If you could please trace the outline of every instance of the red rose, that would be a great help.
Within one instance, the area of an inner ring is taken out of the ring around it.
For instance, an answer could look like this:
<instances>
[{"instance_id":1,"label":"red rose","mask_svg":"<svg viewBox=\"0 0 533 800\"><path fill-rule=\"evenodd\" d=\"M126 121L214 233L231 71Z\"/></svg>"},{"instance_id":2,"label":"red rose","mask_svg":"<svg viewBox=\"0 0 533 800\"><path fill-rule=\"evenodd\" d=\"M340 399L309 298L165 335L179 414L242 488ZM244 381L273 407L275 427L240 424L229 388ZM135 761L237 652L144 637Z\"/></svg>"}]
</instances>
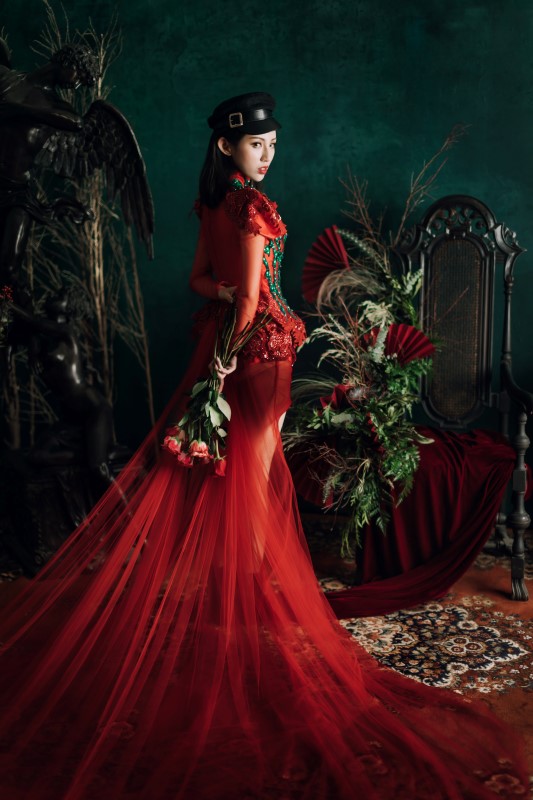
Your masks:
<instances>
[{"instance_id":1,"label":"red rose","mask_svg":"<svg viewBox=\"0 0 533 800\"><path fill-rule=\"evenodd\" d=\"M189 447L189 455L193 458L204 459L208 459L212 457L209 452L209 449L207 443L197 440L193 440Z\"/></svg>"},{"instance_id":2,"label":"red rose","mask_svg":"<svg viewBox=\"0 0 533 800\"><path fill-rule=\"evenodd\" d=\"M224 477L226 473L226 465L227 463L226 458L218 458L213 461L213 471L214 475L220 477Z\"/></svg>"},{"instance_id":3,"label":"red rose","mask_svg":"<svg viewBox=\"0 0 533 800\"><path fill-rule=\"evenodd\" d=\"M177 457L177 462L182 466L188 468L192 467L193 463L192 459L188 453L180 452Z\"/></svg>"},{"instance_id":4,"label":"red rose","mask_svg":"<svg viewBox=\"0 0 533 800\"><path fill-rule=\"evenodd\" d=\"M181 443L176 440L172 435L166 435L163 441L163 447L173 454L173 455L177 455L181 453Z\"/></svg>"},{"instance_id":5,"label":"red rose","mask_svg":"<svg viewBox=\"0 0 533 800\"><path fill-rule=\"evenodd\" d=\"M181 440L185 439L185 434L183 430L176 424L175 424L167 428L166 433L167 436L174 436Z\"/></svg>"}]
</instances>

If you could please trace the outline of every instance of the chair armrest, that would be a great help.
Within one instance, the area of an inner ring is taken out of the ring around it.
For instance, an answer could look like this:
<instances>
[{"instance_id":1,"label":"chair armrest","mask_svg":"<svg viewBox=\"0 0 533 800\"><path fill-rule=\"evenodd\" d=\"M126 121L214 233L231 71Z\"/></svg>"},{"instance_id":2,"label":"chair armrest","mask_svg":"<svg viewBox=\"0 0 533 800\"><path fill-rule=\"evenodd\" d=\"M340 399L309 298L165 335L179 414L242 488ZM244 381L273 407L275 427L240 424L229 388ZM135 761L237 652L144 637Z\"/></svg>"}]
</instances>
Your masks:
<instances>
[{"instance_id":1,"label":"chair armrest","mask_svg":"<svg viewBox=\"0 0 533 800\"><path fill-rule=\"evenodd\" d=\"M511 398L529 415L533 414L533 394L519 387L514 380L512 374L510 365L504 362L500 366L500 370L502 386L508 393Z\"/></svg>"}]
</instances>

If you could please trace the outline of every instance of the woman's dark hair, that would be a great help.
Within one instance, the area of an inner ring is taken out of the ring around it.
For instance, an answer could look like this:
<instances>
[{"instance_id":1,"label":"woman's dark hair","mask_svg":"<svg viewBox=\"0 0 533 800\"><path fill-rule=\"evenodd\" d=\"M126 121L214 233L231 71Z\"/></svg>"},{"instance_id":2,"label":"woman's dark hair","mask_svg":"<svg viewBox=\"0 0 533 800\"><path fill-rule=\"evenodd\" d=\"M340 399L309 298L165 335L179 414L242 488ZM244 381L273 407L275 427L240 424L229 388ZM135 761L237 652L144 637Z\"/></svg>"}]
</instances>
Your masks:
<instances>
[{"instance_id":1,"label":"woman's dark hair","mask_svg":"<svg viewBox=\"0 0 533 800\"><path fill-rule=\"evenodd\" d=\"M245 135L243 131L229 130L224 132L213 131L209 143L204 163L200 174L199 185L199 195L200 203L210 208L216 208L224 198L228 188L230 174L235 171L235 166L232 158L223 154L218 146L218 141L222 135L233 145L237 144L240 139Z\"/></svg>"},{"instance_id":2,"label":"woman's dark hair","mask_svg":"<svg viewBox=\"0 0 533 800\"><path fill-rule=\"evenodd\" d=\"M251 92L224 100L219 104L207 120L209 127L213 130L199 181L199 195L200 203L210 208L214 208L222 202L228 189L229 176L236 169L232 158L223 154L217 144L220 137L225 137L230 144L236 145L245 134L256 135L279 129L281 125L273 116L276 102L272 95L262 92Z\"/></svg>"}]
</instances>

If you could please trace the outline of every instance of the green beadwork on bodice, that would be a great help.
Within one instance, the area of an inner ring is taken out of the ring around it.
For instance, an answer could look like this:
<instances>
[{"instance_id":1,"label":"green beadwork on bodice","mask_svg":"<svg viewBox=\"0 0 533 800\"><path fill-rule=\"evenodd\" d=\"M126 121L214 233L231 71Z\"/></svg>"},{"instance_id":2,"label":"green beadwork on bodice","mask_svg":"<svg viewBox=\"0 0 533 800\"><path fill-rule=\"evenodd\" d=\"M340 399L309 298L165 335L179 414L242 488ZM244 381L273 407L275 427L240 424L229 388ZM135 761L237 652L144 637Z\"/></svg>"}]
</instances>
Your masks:
<instances>
[{"instance_id":1,"label":"green beadwork on bodice","mask_svg":"<svg viewBox=\"0 0 533 800\"><path fill-rule=\"evenodd\" d=\"M286 228L277 210L277 205L257 189L251 180L237 172L229 176L229 189L224 200L224 210L229 220L236 226L235 237L262 235L263 245L259 294L255 316L255 322L262 318L262 323L240 353L242 359L254 362L287 361L292 365L296 357L296 352L306 339L305 325L295 312L290 308L281 291L281 268L286 238ZM231 242L236 258L240 248L238 239ZM253 264L254 272L258 265Z\"/></svg>"},{"instance_id":2,"label":"green beadwork on bodice","mask_svg":"<svg viewBox=\"0 0 533 800\"><path fill-rule=\"evenodd\" d=\"M283 295L281 288L281 269L284 251L284 247L287 237L287 233L277 238L268 239L264 248L263 264L265 268L265 276L272 296L283 315L289 314L295 316Z\"/></svg>"},{"instance_id":3,"label":"green beadwork on bodice","mask_svg":"<svg viewBox=\"0 0 533 800\"><path fill-rule=\"evenodd\" d=\"M245 188L253 188L253 183L251 179L246 179L242 178L242 179L236 177L231 179L229 185L232 190L237 190Z\"/></svg>"}]
</instances>

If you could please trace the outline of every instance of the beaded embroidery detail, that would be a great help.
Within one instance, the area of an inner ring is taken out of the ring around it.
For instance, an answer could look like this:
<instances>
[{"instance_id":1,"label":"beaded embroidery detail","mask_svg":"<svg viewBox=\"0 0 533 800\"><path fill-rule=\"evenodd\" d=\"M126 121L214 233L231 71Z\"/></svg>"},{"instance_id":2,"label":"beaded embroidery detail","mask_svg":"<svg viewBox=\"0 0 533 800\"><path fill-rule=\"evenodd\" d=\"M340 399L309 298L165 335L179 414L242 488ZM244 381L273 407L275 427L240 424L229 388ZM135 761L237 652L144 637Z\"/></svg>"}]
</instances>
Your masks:
<instances>
[{"instance_id":1,"label":"beaded embroidery detail","mask_svg":"<svg viewBox=\"0 0 533 800\"><path fill-rule=\"evenodd\" d=\"M265 267L265 276L269 285L270 291L279 308L283 315L289 314L294 317L296 316L289 306L282 293L280 282L281 267L284 253L284 247L287 236L285 233L283 236L268 240L264 250L263 263ZM272 260L269 259L272 253Z\"/></svg>"},{"instance_id":2,"label":"beaded embroidery detail","mask_svg":"<svg viewBox=\"0 0 533 800\"><path fill-rule=\"evenodd\" d=\"M259 234L262 230L255 218L259 215L277 235L285 234L285 228L277 211L277 204L271 201L264 195L252 186L252 182L239 176L232 178L230 184L230 189L226 195L225 206L226 211L231 220L241 229L252 234Z\"/></svg>"},{"instance_id":3,"label":"beaded embroidery detail","mask_svg":"<svg viewBox=\"0 0 533 800\"><path fill-rule=\"evenodd\" d=\"M230 187L235 190L243 188L249 188L247 187L253 188L253 183L251 179L246 179L239 177L233 177L230 182Z\"/></svg>"},{"instance_id":4,"label":"beaded embroidery detail","mask_svg":"<svg viewBox=\"0 0 533 800\"><path fill-rule=\"evenodd\" d=\"M262 276L257 314L268 312L271 319L248 343L242 352L242 357L256 361L288 360L293 363L296 356L296 348L302 344L306 337L305 327L302 321L289 306L281 290L281 268L287 235L285 227L277 210L277 205L251 186L251 182L238 175L231 180L230 190L226 196L226 210L229 216L241 229L253 234L264 233L265 222L275 236L266 237L263 259L264 272ZM262 229L257 220L258 215L263 223Z\"/></svg>"}]
</instances>

